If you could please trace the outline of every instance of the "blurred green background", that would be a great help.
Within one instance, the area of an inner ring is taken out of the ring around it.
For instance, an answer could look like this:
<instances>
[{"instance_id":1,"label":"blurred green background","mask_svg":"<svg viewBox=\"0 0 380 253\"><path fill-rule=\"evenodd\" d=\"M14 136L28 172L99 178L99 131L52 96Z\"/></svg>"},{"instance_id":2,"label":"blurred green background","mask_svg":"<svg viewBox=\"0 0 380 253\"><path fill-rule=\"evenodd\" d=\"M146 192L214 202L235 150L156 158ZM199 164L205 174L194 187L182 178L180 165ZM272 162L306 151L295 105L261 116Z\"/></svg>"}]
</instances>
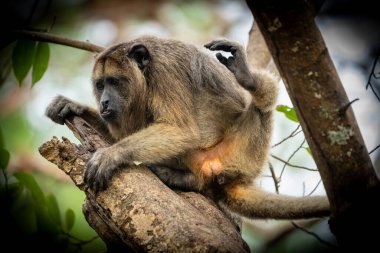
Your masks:
<instances>
[{"instance_id":1,"label":"blurred green background","mask_svg":"<svg viewBox=\"0 0 380 253\"><path fill-rule=\"evenodd\" d=\"M55 166L42 158L38 152L38 147L53 136L65 136L73 142L79 143L67 128L53 123L44 116L45 107L59 93L77 101L95 106L91 88L91 73L94 54L77 49L51 44L48 68L41 80L33 86L30 72L20 85L12 72L11 63L12 48L16 45L5 36L8 30L22 28L45 30L64 37L86 41L102 46L106 46L146 34L178 39L201 46L214 39L224 37L247 45L249 32L253 19L244 1L228 1L224 0L202 1L168 0L153 1L91 0L32 0L28 1L16 0L3 3L1 13L9 22L1 24L3 35L1 39L0 119L2 160L1 189L1 218L5 225L0 228L9 235L1 239L1 248L8 244L16 250L28 245L30 249L34 246L43 252L105 252L105 244L87 224L81 210L85 194L77 189L68 177ZM379 103L365 87L380 35L378 34L379 20L367 13L346 12L339 8L339 1L331 1L322 9L317 21L350 99L361 98L353 106L368 149L372 149L380 143L379 126ZM245 221L242 234L253 252L324 252L332 250L314 237L296 228L288 221ZM281 174L280 193L300 196L325 194L318 172L311 172L286 166L278 160L271 159L277 175ZM313 160L306 150L307 146L301 133L273 149L271 153L294 164L316 168ZM273 144L279 142L297 128L299 124L286 118L282 112L276 112ZM336 243L329 230L326 219L303 221L299 223L329 243ZM270 191L276 190L267 167L260 181L261 186ZM282 83L278 105L293 107ZM379 151L370 154L373 162L379 170ZM11 243L7 240L14 237L19 238L20 244ZM6 163L8 151L11 159ZM37 237L36 232L42 232Z\"/></svg>"}]
</instances>

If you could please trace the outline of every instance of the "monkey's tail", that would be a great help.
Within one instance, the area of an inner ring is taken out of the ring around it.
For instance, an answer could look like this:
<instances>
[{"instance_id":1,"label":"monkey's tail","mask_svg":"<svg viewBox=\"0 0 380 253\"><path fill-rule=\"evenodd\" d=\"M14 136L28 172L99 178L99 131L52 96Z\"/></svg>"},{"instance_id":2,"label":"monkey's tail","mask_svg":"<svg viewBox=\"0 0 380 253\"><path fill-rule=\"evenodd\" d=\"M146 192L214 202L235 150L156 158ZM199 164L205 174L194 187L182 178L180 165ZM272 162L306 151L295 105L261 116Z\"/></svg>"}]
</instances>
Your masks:
<instances>
[{"instance_id":1,"label":"monkey's tail","mask_svg":"<svg viewBox=\"0 0 380 253\"><path fill-rule=\"evenodd\" d=\"M223 202L233 211L242 215L248 218L262 218L285 219L297 219L328 216L330 213L330 206L327 197L323 196L318 196L298 197L276 194L263 191L253 186L243 186L239 185L230 187L226 191L226 197Z\"/></svg>"}]
</instances>

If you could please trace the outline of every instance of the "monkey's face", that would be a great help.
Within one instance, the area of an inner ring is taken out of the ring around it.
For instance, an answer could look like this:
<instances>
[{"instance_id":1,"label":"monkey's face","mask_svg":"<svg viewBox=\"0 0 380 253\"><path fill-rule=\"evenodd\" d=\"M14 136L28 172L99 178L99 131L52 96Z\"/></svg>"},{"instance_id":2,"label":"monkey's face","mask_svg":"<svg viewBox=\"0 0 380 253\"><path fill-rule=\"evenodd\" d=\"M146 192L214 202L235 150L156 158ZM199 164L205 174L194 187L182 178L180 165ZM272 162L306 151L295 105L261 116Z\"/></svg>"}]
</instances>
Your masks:
<instances>
[{"instance_id":1,"label":"monkey's face","mask_svg":"<svg viewBox=\"0 0 380 253\"><path fill-rule=\"evenodd\" d=\"M141 126L141 122L146 116L149 96L148 95L147 84L143 72L150 60L149 52L143 45L139 44L131 45L127 43L112 47L101 54L96 61L93 72L93 90L98 103L99 112L104 121L113 126L124 131L123 135L128 134ZM123 126L128 125L128 127Z\"/></svg>"},{"instance_id":2,"label":"monkey's face","mask_svg":"<svg viewBox=\"0 0 380 253\"><path fill-rule=\"evenodd\" d=\"M94 80L94 90L96 98L97 98L100 116L107 122L111 122L119 120L124 108L126 107L128 100L127 94L123 94L126 89L128 84L128 80L126 77L111 73L109 73L99 77Z\"/></svg>"}]
</instances>

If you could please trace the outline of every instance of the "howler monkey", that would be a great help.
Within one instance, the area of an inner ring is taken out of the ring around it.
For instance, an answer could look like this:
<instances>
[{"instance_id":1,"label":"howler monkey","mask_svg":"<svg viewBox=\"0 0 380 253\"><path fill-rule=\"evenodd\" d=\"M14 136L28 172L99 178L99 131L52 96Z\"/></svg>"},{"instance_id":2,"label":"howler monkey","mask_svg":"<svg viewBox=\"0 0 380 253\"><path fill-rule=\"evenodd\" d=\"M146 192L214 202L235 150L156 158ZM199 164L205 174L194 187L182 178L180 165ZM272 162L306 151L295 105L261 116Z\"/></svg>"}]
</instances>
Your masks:
<instances>
[{"instance_id":1,"label":"howler monkey","mask_svg":"<svg viewBox=\"0 0 380 253\"><path fill-rule=\"evenodd\" d=\"M293 197L268 193L261 190L254 184L268 160L272 131L272 116L278 92L277 84L270 74L262 70L249 69L245 51L241 45L227 40L215 40L205 46L208 50L174 40L145 36L137 39L110 47L97 56L93 71L93 89L99 108L95 110L60 96L53 100L46 110L46 115L54 121L62 125L69 114L84 115L95 125L101 133L114 139L115 143L110 147L98 149L86 165L85 182L96 192L106 188L113 174L118 168L130 165L137 161L146 165L169 186L190 190L198 190L223 203L232 210L247 217L295 218L318 214L322 216L329 213L329 205L326 197ZM219 52L214 56L207 50L229 52L233 56L225 57Z\"/></svg>"}]
</instances>

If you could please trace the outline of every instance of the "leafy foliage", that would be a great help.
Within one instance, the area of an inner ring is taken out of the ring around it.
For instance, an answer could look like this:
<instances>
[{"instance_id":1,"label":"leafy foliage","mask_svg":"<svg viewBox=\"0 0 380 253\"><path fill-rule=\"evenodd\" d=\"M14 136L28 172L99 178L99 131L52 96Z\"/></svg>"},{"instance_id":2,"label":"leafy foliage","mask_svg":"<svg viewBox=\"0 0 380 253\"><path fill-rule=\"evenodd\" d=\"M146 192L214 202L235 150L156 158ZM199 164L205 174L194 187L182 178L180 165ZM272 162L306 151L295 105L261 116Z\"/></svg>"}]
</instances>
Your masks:
<instances>
[{"instance_id":1,"label":"leafy foliage","mask_svg":"<svg viewBox=\"0 0 380 253\"><path fill-rule=\"evenodd\" d=\"M65 227L67 232L70 232L72 230L75 220L75 214L73 210L69 208L69 209L66 210L65 221Z\"/></svg>"},{"instance_id":2,"label":"leafy foliage","mask_svg":"<svg viewBox=\"0 0 380 253\"><path fill-rule=\"evenodd\" d=\"M48 43L42 42L38 42L27 40L18 40L13 50L12 57L12 65L14 73L18 81L20 86L32 67L32 83L33 85L41 79L47 69L50 55L50 51Z\"/></svg>"},{"instance_id":3,"label":"leafy foliage","mask_svg":"<svg viewBox=\"0 0 380 253\"><path fill-rule=\"evenodd\" d=\"M40 252L81 252L83 246L94 241L98 237L85 241L75 237L69 233L75 225L75 213L71 208L67 209L65 219L65 227L63 227L60 213L60 209L56 199L53 195L45 196L38 183L32 175L22 172L18 172L11 176L7 174L7 166L9 159L9 152L0 145L1 155L2 177L0 181L0 201L1 205L0 212L0 226L6 233L0 238L1 246L8 249L11 248L14 252L36 249ZM17 238L17 244L13 243Z\"/></svg>"},{"instance_id":4,"label":"leafy foliage","mask_svg":"<svg viewBox=\"0 0 380 253\"><path fill-rule=\"evenodd\" d=\"M294 108L289 107L285 105L278 105L276 108L277 111L284 113L285 116L292 121L299 123L299 121L295 111Z\"/></svg>"},{"instance_id":5,"label":"leafy foliage","mask_svg":"<svg viewBox=\"0 0 380 253\"><path fill-rule=\"evenodd\" d=\"M21 87L22 82L26 76L32 66L34 59L36 43L35 41L23 40L18 40L13 50L12 59L12 64L14 72L14 73Z\"/></svg>"},{"instance_id":6,"label":"leafy foliage","mask_svg":"<svg viewBox=\"0 0 380 253\"><path fill-rule=\"evenodd\" d=\"M307 152L312 156L311 150L310 147L306 147Z\"/></svg>"},{"instance_id":7,"label":"leafy foliage","mask_svg":"<svg viewBox=\"0 0 380 253\"><path fill-rule=\"evenodd\" d=\"M61 226L62 225L60 212L59 208L58 203L54 195L50 194L51 195L46 196L46 204L48 208L49 215L50 215L54 223L55 223L59 226Z\"/></svg>"},{"instance_id":8,"label":"leafy foliage","mask_svg":"<svg viewBox=\"0 0 380 253\"><path fill-rule=\"evenodd\" d=\"M48 43L40 42L37 45L36 54L34 58L32 74L32 83L33 85L41 79L45 72L48 66L49 58L50 54L49 45Z\"/></svg>"},{"instance_id":9,"label":"leafy foliage","mask_svg":"<svg viewBox=\"0 0 380 253\"><path fill-rule=\"evenodd\" d=\"M284 113L285 117L294 122L299 123L299 120L295 111L294 108L288 107L290 106L282 105L278 105L276 108L277 111ZM310 147L305 147L306 150L312 158L313 158Z\"/></svg>"}]
</instances>

